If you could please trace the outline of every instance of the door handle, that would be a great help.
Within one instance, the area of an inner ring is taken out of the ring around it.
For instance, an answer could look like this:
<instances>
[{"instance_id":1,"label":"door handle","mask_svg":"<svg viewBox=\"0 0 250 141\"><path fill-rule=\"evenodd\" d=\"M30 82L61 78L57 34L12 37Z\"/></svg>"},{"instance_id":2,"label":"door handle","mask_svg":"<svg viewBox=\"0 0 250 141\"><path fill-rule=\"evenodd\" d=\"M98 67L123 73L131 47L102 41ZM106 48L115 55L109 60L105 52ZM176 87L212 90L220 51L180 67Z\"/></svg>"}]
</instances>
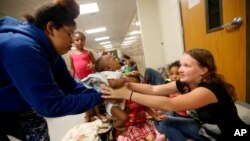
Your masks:
<instances>
[{"instance_id":1,"label":"door handle","mask_svg":"<svg viewBox=\"0 0 250 141\"><path fill-rule=\"evenodd\" d=\"M240 27L242 23L242 18L240 17L235 17L235 19L234 17L232 21L222 25L221 28L225 28L229 27L236 28Z\"/></svg>"}]
</instances>

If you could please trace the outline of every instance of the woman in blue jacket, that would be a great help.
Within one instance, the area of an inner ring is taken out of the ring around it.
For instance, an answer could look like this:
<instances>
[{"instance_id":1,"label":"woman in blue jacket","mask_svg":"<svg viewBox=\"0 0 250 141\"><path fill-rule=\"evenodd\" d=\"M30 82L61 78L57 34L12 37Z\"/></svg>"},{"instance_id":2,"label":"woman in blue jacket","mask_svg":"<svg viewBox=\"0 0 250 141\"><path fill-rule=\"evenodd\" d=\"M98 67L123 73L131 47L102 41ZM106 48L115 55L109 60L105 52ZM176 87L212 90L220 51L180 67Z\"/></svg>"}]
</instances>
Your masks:
<instances>
[{"instance_id":1,"label":"woman in blue jacket","mask_svg":"<svg viewBox=\"0 0 250 141\"><path fill-rule=\"evenodd\" d=\"M102 102L101 95L94 90L85 88L84 86L74 81L67 68L64 61L60 55L64 54L70 49L72 41L72 34L76 27L75 19L79 13L79 5L73 0L59 0L54 3L47 4L38 9L34 16L26 15L27 22L22 22L10 17L5 17L0 20L0 141L9 140L6 135L11 135L22 140L49 140L47 124L43 117L57 117L82 113L93 108Z\"/></svg>"}]
</instances>

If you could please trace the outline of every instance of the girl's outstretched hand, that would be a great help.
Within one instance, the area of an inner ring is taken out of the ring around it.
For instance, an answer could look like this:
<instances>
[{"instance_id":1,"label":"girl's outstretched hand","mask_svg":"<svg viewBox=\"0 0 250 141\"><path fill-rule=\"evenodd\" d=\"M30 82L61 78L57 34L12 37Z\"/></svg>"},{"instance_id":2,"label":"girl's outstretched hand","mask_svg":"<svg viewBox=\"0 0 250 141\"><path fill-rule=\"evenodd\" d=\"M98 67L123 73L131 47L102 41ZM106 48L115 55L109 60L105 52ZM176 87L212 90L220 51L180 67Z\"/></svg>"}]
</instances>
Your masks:
<instances>
[{"instance_id":1,"label":"girl's outstretched hand","mask_svg":"<svg viewBox=\"0 0 250 141\"><path fill-rule=\"evenodd\" d=\"M105 85L101 85L100 88L100 92L102 93L102 97L107 99L111 99L111 94L113 93L110 93L114 90L110 87Z\"/></svg>"},{"instance_id":2,"label":"girl's outstretched hand","mask_svg":"<svg viewBox=\"0 0 250 141\"><path fill-rule=\"evenodd\" d=\"M107 86L104 85L100 87L100 91L102 94L102 98L107 99L128 99L129 97L129 92L132 90L130 90L125 86L122 87L118 89L113 89Z\"/></svg>"}]
</instances>

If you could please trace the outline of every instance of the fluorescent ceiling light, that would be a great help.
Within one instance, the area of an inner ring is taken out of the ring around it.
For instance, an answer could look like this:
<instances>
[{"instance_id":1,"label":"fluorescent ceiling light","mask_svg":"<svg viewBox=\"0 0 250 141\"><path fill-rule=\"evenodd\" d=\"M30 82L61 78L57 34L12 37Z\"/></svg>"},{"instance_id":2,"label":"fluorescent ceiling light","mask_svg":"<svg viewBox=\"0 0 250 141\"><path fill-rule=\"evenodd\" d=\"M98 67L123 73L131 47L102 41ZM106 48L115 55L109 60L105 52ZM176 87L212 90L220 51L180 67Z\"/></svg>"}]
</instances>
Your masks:
<instances>
[{"instance_id":1,"label":"fluorescent ceiling light","mask_svg":"<svg viewBox=\"0 0 250 141\"><path fill-rule=\"evenodd\" d=\"M101 42L100 45L109 44L111 43L111 41L107 41L105 42Z\"/></svg>"},{"instance_id":2,"label":"fluorescent ceiling light","mask_svg":"<svg viewBox=\"0 0 250 141\"><path fill-rule=\"evenodd\" d=\"M90 34L100 32L106 31L106 27L100 27L102 28L98 28L86 30L84 31L88 34Z\"/></svg>"},{"instance_id":3,"label":"fluorescent ceiling light","mask_svg":"<svg viewBox=\"0 0 250 141\"><path fill-rule=\"evenodd\" d=\"M123 40L132 40L137 38L137 36L129 36L131 37L127 37Z\"/></svg>"},{"instance_id":4,"label":"fluorescent ceiling light","mask_svg":"<svg viewBox=\"0 0 250 141\"><path fill-rule=\"evenodd\" d=\"M80 14L86 14L99 12L99 9L97 3L90 3L86 4L80 5Z\"/></svg>"},{"instance_id":5,"label":"fluorescent ceiling light","mask_svg":"<svg viewBox=\"0 0 250 141\"><path fill-rule=\"evenodd\" d=\"M120 44L123 46L130 45L133 43L131 42L128 42Z\"/></svg>"},{"instance_id":6,"label":"fluorescent ceiling light","mask_svg":"<svg viewBox=\"0 0 250 141\"><path fill-rule=\"evenodd\" d=\"M123 43L131 43L137 41L135 40L126 40L128 41L123 41Z\"/></svg>"},{"instance_id":7,"label":"fluorescent ceiling light","mask_svg":"<svg viewBox=\"0 0 250 141\"><path fill-rule=\"evenodd\" d=\"M141 23L137 21L135 24L137 26L141 25L139 24Z\"/></svg>"},{"instance_id":8,"label":"fluorescent ceiling light","mask_svg":"<svg viewBox=\"0 0 250 141\"><path fill-rule=\"evenodd\" d=\"M104 40L109 39L109 36L104 36L106 37L95 38L95 41L100 41Z\"/></svg>"},{"instance_id":9,"label":"fluorescent ceiling light","mask_svg":"<svg viewBox=\"0 0 250 141\"><path fill-rule=\"evenodd\" d=\"M140 34L142 32L138 31L133 31L129 33L129 35L133 35Z\"/></svg>"},{"instance_id":10,"label":"fluorescent ceiling light","mask_svg":"<svg viewBox=\"0 0 250 141\"><path fill-rule=\"evenodd\" d=\"M106 45L103 45L104 48L112 48L112 45L110 44Z\"/></svg>"}]
</instances>

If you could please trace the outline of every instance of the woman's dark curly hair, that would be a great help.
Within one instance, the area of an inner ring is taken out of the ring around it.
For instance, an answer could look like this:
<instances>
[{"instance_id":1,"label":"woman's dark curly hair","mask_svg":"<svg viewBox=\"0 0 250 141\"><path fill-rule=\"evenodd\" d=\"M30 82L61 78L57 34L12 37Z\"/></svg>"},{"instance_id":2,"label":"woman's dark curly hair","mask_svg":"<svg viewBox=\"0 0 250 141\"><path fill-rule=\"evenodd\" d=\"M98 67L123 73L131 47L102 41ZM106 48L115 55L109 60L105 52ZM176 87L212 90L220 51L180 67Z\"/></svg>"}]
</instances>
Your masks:
<instances>
[{"instance_id":1,"label":"woman's dark curly hair","mask_svg":"<svg viewBox=\"0 0 250 141\"><path fill-rule=\"evenodd\" d=\"M54 0L54 3L49 3L42 6L36 11L34 16L28 14L24 15L27 21L34 24L38 27L43 30L45 29L47 23L51 21L54 25L56 29L60 28L64 25L76 25L75 20L75 19L79 14L79 5L74 1L76 0Z\"/></svg>"}]
</instances>

